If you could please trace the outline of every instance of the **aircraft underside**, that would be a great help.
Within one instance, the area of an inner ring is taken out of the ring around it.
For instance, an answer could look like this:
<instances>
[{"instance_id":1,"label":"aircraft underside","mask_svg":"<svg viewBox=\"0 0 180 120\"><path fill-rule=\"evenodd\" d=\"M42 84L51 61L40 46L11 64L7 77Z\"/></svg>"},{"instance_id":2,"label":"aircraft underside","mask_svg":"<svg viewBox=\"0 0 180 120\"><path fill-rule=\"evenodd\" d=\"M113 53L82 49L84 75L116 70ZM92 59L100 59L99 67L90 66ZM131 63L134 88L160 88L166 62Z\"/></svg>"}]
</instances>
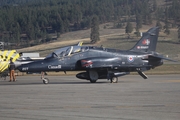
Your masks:
<instances>
[{"instance_id":1,"label":"aircraft underside","mask_svg":"<svg viewBox=\"0 0 180 120\"><path fill-rule=\"evenodd\" d=\"M99 79L106 79L111 81L111 83L114 82L116 82L117 84L118 80L118 76L119 77L130 74L131 71L135 71L141 76L145 79L149 78L142 72L140 68L135 68L130 71L128 70L121 71L119 70L102 70L90 69L85 71L87 72L82 72L77 74L76 77L80 79L84 79L88 80L92 83L94 83Z\"/></svg>"}]
</instances>

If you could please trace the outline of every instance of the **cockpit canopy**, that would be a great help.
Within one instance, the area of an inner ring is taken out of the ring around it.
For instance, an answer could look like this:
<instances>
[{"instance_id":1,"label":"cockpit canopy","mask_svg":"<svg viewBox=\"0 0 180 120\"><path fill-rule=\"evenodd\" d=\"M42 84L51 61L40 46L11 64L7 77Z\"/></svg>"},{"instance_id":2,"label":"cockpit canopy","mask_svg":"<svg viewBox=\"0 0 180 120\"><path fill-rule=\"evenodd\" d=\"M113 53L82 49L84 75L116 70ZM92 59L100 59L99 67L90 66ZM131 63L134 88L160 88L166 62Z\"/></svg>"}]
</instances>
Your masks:
<instances>
[{"instance_id":1,"label":"cockpit canopy","mask_svg":"<svg viewBox=\"0 0 180 120\"><path fill-rule=\"evenodd\" d=\"M75 53L87 51L89 48L88 46L67 46L69 47L64 47L56 50L52 53L48 55L45 59L52 57L59 57L60 58L65 56L69 56Z\"/></svg>"}]
</instances>

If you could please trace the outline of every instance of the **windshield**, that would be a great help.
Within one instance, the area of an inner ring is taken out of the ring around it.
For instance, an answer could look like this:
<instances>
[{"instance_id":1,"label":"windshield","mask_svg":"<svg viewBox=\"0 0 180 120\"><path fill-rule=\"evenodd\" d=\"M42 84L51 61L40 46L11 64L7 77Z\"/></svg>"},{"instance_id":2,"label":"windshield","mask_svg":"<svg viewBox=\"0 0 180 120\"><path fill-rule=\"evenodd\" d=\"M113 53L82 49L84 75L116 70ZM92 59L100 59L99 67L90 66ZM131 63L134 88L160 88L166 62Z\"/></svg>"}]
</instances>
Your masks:
<instances>
[{"instance_id":1,"label":"windshield","mask_svg":"<svg viewBox=\"0 0 180 120\"><path fill-rule=\"evenodd\" d=\"M63 50L64 51L69 47L64 47L56 50L52 53L47 56L46 57L45 59L52 57L56 57L54 56L56 53L57 58L59 53L60 54Z\"/></svg>"}]
</instances>

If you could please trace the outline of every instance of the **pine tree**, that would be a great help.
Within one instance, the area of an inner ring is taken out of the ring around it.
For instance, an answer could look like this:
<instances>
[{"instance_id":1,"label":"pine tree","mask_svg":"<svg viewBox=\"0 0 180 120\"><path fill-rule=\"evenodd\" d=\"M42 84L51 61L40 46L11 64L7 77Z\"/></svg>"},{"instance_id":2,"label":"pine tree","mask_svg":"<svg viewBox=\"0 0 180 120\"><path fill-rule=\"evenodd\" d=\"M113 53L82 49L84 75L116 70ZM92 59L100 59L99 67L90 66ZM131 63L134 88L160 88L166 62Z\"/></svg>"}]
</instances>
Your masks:
<instances>
[{"instance_id":1,"label":"pine tree","mask_svg":"<svg viewBox=\"0 0 180 120\"><path fill-rule=\"evenodd\" d=\"M136 28L138 29L142 28L142 23L143 21L141 15L137 13L136 16Z\"/></svg>"},{"instance_id":2,"label":"pine tree","mask_svg":"<svg viewBox=\"0 0 180 120\"><path fill-rule=\"evenodd\" d=\"M158 20L156 24L157 28L158 26L160 30L162 29L162 25L159 20Z\"/></svg>"},{"instance_id":3,"label":"pine tree","mask_svg":"<svg viewBox=\"0 0 180 120\"><path fill-rule=\"evenodd\" d=\"M140 34L139 29L140 28L136 27L136 36L139 37L140 37Z\"/></svg>"},{"instance_id":4,"label":"pine tree","mask_svg":"<svg viewBox=\"0 0 180 120\"><path fill-rule=\"evenodd\" d=\"M131 23L129 21L126 26L125 31L128 35L128 39L130 37L129 32L130 34L133 30L133 27Z\"/></svg>"},{"instance_id":5,"label":"pine tree","mask_svg":"<svg viewBox=\"0 0 180 120\"><path fill-rule=\"evenodd\" d=\"M180 43L180 25L178 31L178 37Z\"/></svg>"},{"instance_id":6,"label":"pine tree","mask_svg":"<svg viewBox=\"0 0 180 120\"><path fill-rule=\"evenodd\" d=\"M95 16L92 18L91 27L91 34L90 35L91 43L95 43L100 40L99 35L99 23L98 18L99 17Z\"/></svg>"},{"instance_id":7,"label":"pine tree","mask_svg":"<svg viewBox=\"0 0 180 120\"><path fill-rule=\"evenodd\" d=\"M156 11L157 9L157 4L156 0L153 0L153 11Z\"/></svg>"},{"instance_id":8,"label":"pine tree","mask_svg":"<svg viewBox=\"0 0 180 120\"><path fill-rule=\"evenodd\" d=\"M170 34L169 25L168 21L167 20L166 18L164 29L165 29L164 34L165 32L168 36Z\"/></svg>"}]
</instances>

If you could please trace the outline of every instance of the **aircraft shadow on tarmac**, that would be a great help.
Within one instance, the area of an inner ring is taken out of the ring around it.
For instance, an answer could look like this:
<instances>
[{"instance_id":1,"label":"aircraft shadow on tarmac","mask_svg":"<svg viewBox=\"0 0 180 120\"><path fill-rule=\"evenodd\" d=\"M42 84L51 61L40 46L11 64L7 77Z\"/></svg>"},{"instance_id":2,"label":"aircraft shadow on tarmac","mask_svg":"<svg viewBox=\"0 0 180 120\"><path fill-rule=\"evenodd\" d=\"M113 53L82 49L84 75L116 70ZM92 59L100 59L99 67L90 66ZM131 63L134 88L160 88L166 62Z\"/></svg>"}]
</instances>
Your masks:
<instances>
[{"instance_id":1,"label":"aircraft shadow on tarmac","mask_svg":"<svg viewBox=\"0 0 180 120\"><path fill-rule=\"evenodd\" d=\"M9 85L45 85L43 84L42 83L41 81L33 82L24 82L23 80L15 82L10 82L6 80L7 81L0 81L0 86ZM72 82L73 81L67 82L69 81L66 82L62 81L56 82L58 81L52 82L54 81L50 81L48 84L48 85L61 84L87 84L91 85L95 83L89 83L88 81L82 82L83 81L76 82L78 81ZM107 84L111 82L108 81L100 81L96 83L94 84Z\"/></svg>"},{"instance_id":2,"label":"aircraft shadow on tarmac","mask_svg":"<svg viewBox=\"0 0 180 120\"><path fill-rule=\"evenodd\" d=\"M83 84L91 85L104 84L113 84L115 83L110 83L110 81L105 80L99 81L95 83L91 83L88 81L74 81L73 83L71 79L71 81L67 81L67 82L63 80L64 81L58 80L60 81L55 80L57 81L50 81L47 85L63 84L76 84L74 85ZM11 85L45 85L46 87L46 84L42 84L42 81L41 80L33 81L34 82L30 81L27 81L19 80L16 82L10 82L7 80L0 80L0 86ZM126 80L128 81L120 81L117 83L136 83L136 81L132 81ZM117 84L116 82L115 84Z\"/></svg>"}]
</instances>

